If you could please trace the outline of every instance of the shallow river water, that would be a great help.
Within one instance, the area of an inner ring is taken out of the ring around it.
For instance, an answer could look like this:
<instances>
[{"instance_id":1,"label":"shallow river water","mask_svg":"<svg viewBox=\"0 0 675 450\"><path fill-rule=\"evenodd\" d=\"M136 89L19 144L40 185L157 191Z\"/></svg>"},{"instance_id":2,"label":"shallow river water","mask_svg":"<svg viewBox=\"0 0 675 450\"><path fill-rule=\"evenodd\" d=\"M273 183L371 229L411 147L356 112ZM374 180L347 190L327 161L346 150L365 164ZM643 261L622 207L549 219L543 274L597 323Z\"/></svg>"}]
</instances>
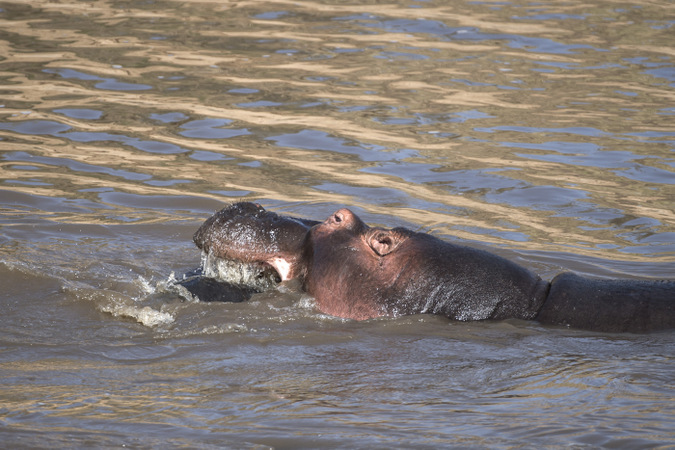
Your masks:
<instances>
[{"instance_id":1,"label":"shallow river water","mask_svg":"<svg viewBox=\"0 0 675 450\"><path fill-rule=\"evenodd\" d=\"M285 285L240 304L187 302L170 287L170 280L200 265L200 255L190 238L202 221L229 201L254 200L277 212L320 220L346 205L371 224L407 227L499 252L549 279L565 269L596 277L675 278L675 4L668 1L353 1L17 1L0 2L0 441L3 447L266 448L558 448L669 448L675 441L675 332L640 335L591 333L521 321L457 323L429 315L355 322L321 315L295 285Z\"/></svg>"}]
</instances>

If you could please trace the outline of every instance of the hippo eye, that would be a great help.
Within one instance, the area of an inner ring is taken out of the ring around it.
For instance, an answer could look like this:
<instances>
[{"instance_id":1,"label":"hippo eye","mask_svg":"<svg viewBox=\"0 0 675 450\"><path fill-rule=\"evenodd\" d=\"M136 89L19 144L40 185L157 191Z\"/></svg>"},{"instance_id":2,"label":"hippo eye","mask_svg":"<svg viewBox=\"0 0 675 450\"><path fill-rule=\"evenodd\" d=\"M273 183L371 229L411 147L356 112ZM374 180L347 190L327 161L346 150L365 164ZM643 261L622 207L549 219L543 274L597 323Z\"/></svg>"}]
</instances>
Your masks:
<instances>
[{"instance_id":1,"label":"hippo eye","mask_svg":"<svg viewBox=\"0 0 675 450\"><path fill-rule=\"evenodd\" d=\"M342 222L342 217L340 215L336 214L334 216L334 220L337 224L338 223Z\"/></svg>"}]
</instances>

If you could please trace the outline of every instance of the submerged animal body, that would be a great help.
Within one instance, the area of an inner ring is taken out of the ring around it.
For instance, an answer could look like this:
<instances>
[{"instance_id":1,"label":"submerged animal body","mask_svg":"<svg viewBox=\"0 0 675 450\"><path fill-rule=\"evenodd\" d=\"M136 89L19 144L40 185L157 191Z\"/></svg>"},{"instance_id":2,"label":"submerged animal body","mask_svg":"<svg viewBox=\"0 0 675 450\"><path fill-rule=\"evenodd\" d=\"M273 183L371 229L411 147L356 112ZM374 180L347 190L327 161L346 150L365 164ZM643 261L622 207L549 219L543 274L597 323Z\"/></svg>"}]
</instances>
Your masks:
<instances>
[{"instance_id":1,"label":"submerged animal body","mask_svg":"<svg viewBox=\"0 0 675 450\"><path fill-rule=\"evenodd\" d=\"M607 280L590 279L570 273L561 274L549 283L525 268L490 252L443 241L433 236L401 228L387 229L368 226L349 209L340 209L323 222L282 216L253 203L242 202L230 205L212 216L195 233L194 242L210 258L238 262L261 274L275 273L279 281L300 279L304 290L315 298L318 309L330 315L359 320L378 317L425 313L436 314L460 321L515 319L536 320L542 323L609 332L642 332L675 327L675 281ZM187 289L198 293L200 297L219 296L216 283L209 281L206 288L193 278Z\"/></svg>"}]
</instances>

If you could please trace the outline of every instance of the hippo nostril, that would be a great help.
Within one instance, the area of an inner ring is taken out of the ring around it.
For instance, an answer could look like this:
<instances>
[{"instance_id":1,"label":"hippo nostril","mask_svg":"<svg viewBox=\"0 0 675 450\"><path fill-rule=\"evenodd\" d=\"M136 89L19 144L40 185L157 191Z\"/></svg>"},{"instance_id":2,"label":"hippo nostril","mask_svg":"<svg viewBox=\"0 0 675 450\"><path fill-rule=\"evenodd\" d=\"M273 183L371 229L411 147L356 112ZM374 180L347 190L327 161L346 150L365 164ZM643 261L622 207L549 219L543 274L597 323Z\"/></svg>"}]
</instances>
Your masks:
<instances>
[{"instance_id":1,"label":"hippo nostril","mask_svg":"<svg viewBox=\"0 0 675 450\"><path fill-rule=\"evenodd\" d=\"M341 221L343 220L341 215L339 214L335 214L334 217L334 221L337 223L343 222Z\"/></svg>"}]
</instances>

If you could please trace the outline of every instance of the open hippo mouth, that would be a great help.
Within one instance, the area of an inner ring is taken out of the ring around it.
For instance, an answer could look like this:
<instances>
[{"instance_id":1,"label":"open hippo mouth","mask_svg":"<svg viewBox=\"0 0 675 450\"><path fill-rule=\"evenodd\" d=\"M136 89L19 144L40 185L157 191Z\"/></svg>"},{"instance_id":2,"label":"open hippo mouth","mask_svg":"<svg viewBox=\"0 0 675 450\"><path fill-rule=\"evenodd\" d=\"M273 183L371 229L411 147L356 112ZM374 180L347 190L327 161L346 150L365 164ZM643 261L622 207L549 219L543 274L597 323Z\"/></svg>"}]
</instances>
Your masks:
<instances>
[{"instance_id":1,"label":"open hippo mouth","mask_svg":"<svg viewBox=\"0 0 675 450\"><path fill-rule=\"evenodd\" d=\"M202 263L202 275L229 284L246 287L261 292L283 281L296 277L299 273L303 246L309 229L318 222L297 218L282 216L266 210L261 205L245 202L239 202L231 205L214 214L198 229L193 238L195 243L203 252Z\"/></svg>"},{"instance_id":2,"label":"open hippo mouth","mask_svg":"<svg viewBox=\"0 0 675 450\"><path fill-rule=\"evenodd\" d=\"M249 288L256 292L262 292L277 285L282 279L277 270L272 266L264 262L245 262L234 259L226 259L216 256L210 252L202 252L201 276L211 278L217 281L243 287Z\"/></svg>"}]
</instances>

